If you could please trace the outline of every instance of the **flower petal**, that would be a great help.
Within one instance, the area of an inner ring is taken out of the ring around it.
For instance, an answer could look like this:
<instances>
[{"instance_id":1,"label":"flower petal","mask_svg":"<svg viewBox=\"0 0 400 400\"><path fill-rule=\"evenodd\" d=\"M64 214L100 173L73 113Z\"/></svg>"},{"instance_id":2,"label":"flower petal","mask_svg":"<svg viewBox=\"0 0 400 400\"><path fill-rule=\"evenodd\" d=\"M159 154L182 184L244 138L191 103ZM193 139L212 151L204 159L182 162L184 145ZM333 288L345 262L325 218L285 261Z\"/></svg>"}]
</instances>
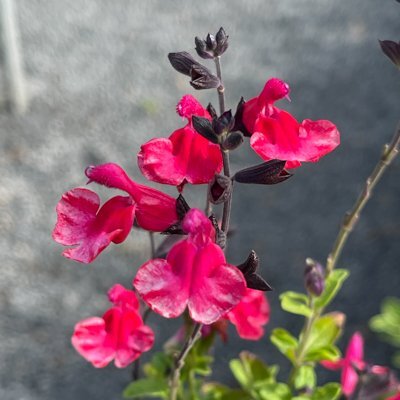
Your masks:
<instances>
[{"instance_id":1,"label":"flower petal","mask_svg":"<svg viewBox=\"0 0 400 400\"><path fill-rule=\"evenodd\" d=\"M230 322L235 325L239 335L241 338L249 340L258 340L263 336L264 332L263 326L269 321L270 309L268 301L263 292L257 291L258 290L247 289L245 295L240 302L230 311L226 315Z\"/></svg>"},{"instance_id":2,"label":"flower petal","mask_svg":"<svg viewBox=\"0 0 400 400\"><path fill-rule=\"evenodd\" d=\"M154 259L149 261L140 267L134 280L133 285L151 309L158 313L166 318L173 318L181 315L186 307L189 297L192 269L193 262L196 252L196 247L191 243L185 240L173 246L168 255L167 260L161 259Z\"/></svg>"},{"instance_id":3,"label":"flower petal","mask_svg":"<svg viewBox=\"0 0 400 400\"><path fill-rule=\"evenodd\" d=\"M53 237L55 241L64 245L75 246L62 252L64 256L84 263L89 263L93 261L101 251L103 251L111 242L120 243L125 240L131 229L134 217L135 206L129 197L116 196L109 200L98 210L100 200L97 194L87 189L77 188L64 194L57 206L58 219L53 232Z\"/></svg>"},{"instance_id":4,"label":"flower petal","mask_svg":"<svg viewBox=\"0 0 400 400\"><path fill-rule=\"evenodd\" d=\"M136 216L139 224L143 229L160 232L165 230L178 220L176 212L176 200L170 196L162 192L144 185L138 184L130 179L126 173L119 165L112 163L88 167L85 173L90 180L105 186L122 190L130 194L137 204Z\"/></svg>"},{"instance_id":5,"label":"flower petal","mask_svg":"<svg viewBox=\"0 0 400 400\"><path fill-rule=\"evenodd\" d=\"M191 95L184 95L176 106L176 110L179 115L186 118L190 121L192 116L194 115L202 117L210 118L209 113L205 110L201 104L196 98Z\"/></svg>"},{"instance_id":6,"label":"flower petal","mask_svg":"<svg viewBox=\"0 0 400 400\"><path fill-rule=\"evenodd\" d=\"M119 306L125 308L137 310L139 309L139 303L136 296L135 292L131 290L128 290L123 286L119 284L115 284L108 292L109 301L113 303L115 306Z\"/></svg>"},{"instance_id":7,"label":"flower petal","mask_svg":"<svg viewBox=\"0 0 400 400\"><path fill-rule=\"evenodd\" d=\"M74 347L78 353L97 368L105 367L114 357L115 353L115 349L111 346L105 345L105 342L107 334L105 327L105 322L102 318L92 317L77 323L71 340Z\"/></svg>"},{"instance_id":8,"label":"flower petal","mask_svg":"<svg viewBox=\"0 0 400 400\"><path fill-rule=\"evenodd\" d=\"M198 250L193 262L193 266L190 297L188 302L189 312L193 320L205 324L211 324L219 319L239 302L246 292L246 284L242 273L235 267L226 263L224 254L220 247L215 244L210 242Z\"/></svg>"},{"instance_id":9,"label":"flower petal","mask_svg":"<svg viewBox=\"0 0 400 400\"><path fill-rule=\"evenodd\" d=\"M187 213L182 223L183 230L189 235L189 239L198 246L201 246L205 244L215 240L215 230L211 222L200 209L192 208Z\"/></svg>"}]
</instances>

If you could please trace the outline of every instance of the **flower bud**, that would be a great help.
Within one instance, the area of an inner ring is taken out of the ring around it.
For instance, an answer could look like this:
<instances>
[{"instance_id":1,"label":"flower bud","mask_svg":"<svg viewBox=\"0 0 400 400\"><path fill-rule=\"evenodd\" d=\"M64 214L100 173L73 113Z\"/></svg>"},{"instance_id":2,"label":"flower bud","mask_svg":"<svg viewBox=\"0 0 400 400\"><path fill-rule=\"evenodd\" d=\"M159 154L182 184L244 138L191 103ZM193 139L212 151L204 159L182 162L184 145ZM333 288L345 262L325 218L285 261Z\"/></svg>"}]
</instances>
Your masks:
<instances>
[{"instance_id":1,"label":"flower bud","mask_svg":"<svg viewBox=\"0 0 400 400\"><path fill-rule=\"evenodd\" d=\"M243 274L246 281L247 287L253 289L263 291L271 291L272 289L270 285L259 275L256 272L258 268L259 264L259 258L255 251L252 250L245 262L237 266L237 267Z\"/></svg>"},{"instance_id":2,"label":"flower bud","mask_svg":"<svg viewBox=\"0 0 400 400\"><path fill-rule=\"evenodd\" d=\"M201 135L208 140L213 143L217 144L219 143L219 139L217 135L215 133L211 123L207 118L205 118L197 116L193 116L192 119L193 128Z\"/></svg>"},{"instance_id":3,"label":"flower bud","mask_svg":"<svg viewBox=\"0 0 400 400\"><path fill-rule=\"evenodd\" d=\"M325 288L325 273L323 268L321 265L310 258L306 258L306 266L304 274L304 280L305 286L308 292L315 296L320 296L323 292Z\"/></svg>"},{"instance_id":4,"label":"flower bud","mask_svg":"<svg viewBox=\"0 0 400 400\"><path fill-rule=\"evenodd\" d=\"M178 52L174 53L170 53L168 54L168 58L170 62L174 69L183 74L190 76L191 74L191 70L194 65L200 65L189 53L185 52Z\"/></svg>"},{"instance_id":5,"label":"flower bud","mask_svg":"<svg viewBox=\"0 0 400 400\"><path fill-rule=\"evenodd\" d=\"M216 36L217 48L216 46L215 54L218 56L220 56L227 50L228 46L228 40L229 36L227 35L226 34L223 28L221 27L217 33Z\"/></svg>"},{"instance_id":6,"label":"flower bud","mask_svg":"<svg viewBox=\"0 0 400 400\"><path fill-rule=\"evenodd\" d=\"M215 36L209 33L208 34L206 38L206 41L207 49L211 50L215 50L217 46L217 42L216 41Z\"/></svg>"},{"instance_id":7,"label":"flower bud","mask_svg":"<svg viewBox=\"0 0 400 400\"><path fill-rule=\"evenodd\" d=\"M387 57L399 68L400 68L400 42L398 43L395 42L390 40L379 41L382 50Z\"/></svg>"},{"instance_id":8,"label":"flower bud","mask_svg":"<svg viewBox=\"0 0 400 400\"><path fill-rule=\"evenodd\" d=\"M221 116L216 119L213 119L212 125L216 134L219 135L225 134L231 131L234 125L234 118L233 118L231 110L229 110L224 112Z\"/></svg>"},{"instance_id":9,"label":"flower bud","mask_svg":"<svg viewBox=\"0 0 400 400\"><path fill-rule=\"evenodd\" d=\"M251 137L251 133L248 131L243 122L243 114L245 102L243 97L242 96L237 106L236 112L234 117L235 123L233 129L233 130L242 132L244 136L249 137Z\"/></svg>"},{"instance_id":10,"label":"flower bud","mask_svg":"<svg viewBox=\"0 0 400 400\"><path fill-rule=\"evenodd\" d=\"M237 148L243 143L244 139L243 134L239 132L230 132L225 139L222 144L222 148L225 150L233 150Z\"/></svg>"},{"instance_id":11,"label":"flower bud","mask_svg":"<svg viewBox=\"0 0 400 400\"><path fill-rule=\"evenodd\" d=\"M191 79L190 83L193 88L198 90L216 88L220 86L220 82L219 78L214 75L205 67L200 64L193 64L190 71L190 75Z\"/></svg>"},{"instance_id":12,"label":"flower bud","mask_svg":"<svg viewBox=\"0 0 400 400\"><path fill-rule=\"evenodd\" d=\"M248 183L270 185L279 183L285 181L293 175L285 170L284 171L285 161L277 160L271 160L264 163L251 167L239 171L234 175L233 180L242 183Z\"/></svg>"},{"instance_id":13,"label":"flower bud","mask_svg":"<svg viewBox=\"0 0 400 400\"><path fill-rule=\"evenodd\" d=\"M230 178L223 175L215 175L209 186L209 190L208 195L209 201L214 204L219 204L223 203L227 201L231 195L232 191L232 182Z\"/></svg>"},{"instance_id":14,"label":"flower bud","mask_svg":"<svg viewBox=\"0 0 400 400\"><path fill-rule=\"evenodd\" d=\"M214 58L213 52L207 50L207 46L206 42L198 37L195 37L195 45L196 45L195 49L197 53L199 56L200 57L204 59L210 59Z\"/></svg>"},{"instance_id":15,"label":"flower bud","mask_svg":"<svg viewBox=\"0 0 400 400\"><path fill-rule=\"evenodd\" d=\"M206 59L210 59L221 56L228 48L228 40L229 36L225 32L223 28L221 27L215 36L209 33L208 34L205 40L200 39L199 37L195 37L195 45L196 45L195 49L200 58Z\"/></svg>"},{"instance_id":16,"label":"flower bud","mask_svg":"<svg viewBox=\"0 0 400 400\"><path fill-rule=\"evenodd\" d=\"M210 115L213 120L218 118L218 117L217 113L215 109L211 103L209 103L207 107L207 111L208 111Z\"/></svg>"}]
</instances>

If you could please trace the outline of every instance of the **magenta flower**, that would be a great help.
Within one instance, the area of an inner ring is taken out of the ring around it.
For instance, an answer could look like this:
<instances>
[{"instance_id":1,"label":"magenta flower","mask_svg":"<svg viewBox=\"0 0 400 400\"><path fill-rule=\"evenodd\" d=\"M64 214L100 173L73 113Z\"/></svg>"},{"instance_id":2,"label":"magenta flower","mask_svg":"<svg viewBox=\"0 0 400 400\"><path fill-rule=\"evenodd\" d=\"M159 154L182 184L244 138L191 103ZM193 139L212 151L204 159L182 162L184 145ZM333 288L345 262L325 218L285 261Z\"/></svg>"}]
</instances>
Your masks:
<instances>
[{"instance_id":1,"label":"magenta flower","mask_svg":"<svg viewBox=\"0 0 400 400\"><path fill-rule=\"evenodd\" d=\"M294 168L300 166L302 162L316 162L323 156L335 149L340 144L340 136L336 127L332 122L325 120L314 121L307 119L300 124L291 114L274 106L276 101L288 96L289 92L289 85L275 77L266 82L265 86L259 96L252 99L244 104L243 117L243 123L251 135L250 144L254 151L264 160L278 159L287 161L286 168Z\"/></svg>"},{"instance_id":2,"label":"magenta flower","mask_svg":"<svg viewBox=\"0 0 400 400\"><path fill-rule=\"evenodd\" d=\"M181 187L187 182L194 184L199 184L208 183L222 168L222 158L219 146L209 141L196 132L192 125L192 115L210 118L209 114L193 96L189 95L185 95L180 101L177 106L177 111L179 115L186 118L188 122L187 125L173 132L169 138L155 138L142 145L138 157L138 164L144 176L148 179L157 182Z\"/></svg>"},{"instance_id":3,"label":"magenta flower","mask_svg":"<svg viewBox=\"0 0 400 400\"><path fill-rule=\"evenodd\" d=\"M154 338L154 334L152 330L144 324L138 310L138 302L134 292L126 289L122 286L116 283L110 290L108 294L110 302L113 302L113 307L106 311L102 318L96 317L91 317L77 323L71 340L74 347L80 355L93 364L94 367L101 368L109 364L113 359L116 367L123 368L130 364L144 352L149 350L153 346Z\"/></svg>"},{"instance_id":4,"label":"magenta flower","mask_svg":"<svg viewBox=\"0 0 400 400\"><path fill-rule=\"evenodd\" d=\"M124 170L118 164L111 163L101 165L88 167L85 172L89 180L105 186L111 188L119 189L129 194L136 205L135 215L138 223L143 229L158 232L164 231L178 220L176 209L176 200L172 197L162 192L144 185L139 184L130 179Z\"/></svg>"},{"instance_id":5,"label":"magenta flower","mask_svg":"<svg viewBox=\"0 0 400 400\"><path fill-rule=\"evenodd\" d=\"M342 369L341 380L342 391L348 398L353 393L356 388L358 381L358 375L355 369L362 370L366 364L363 359L364 355L363 345L364 346L363 338L360 333L356 332L351 338L346 350L345 357L337 361L321 361L321 363L325 368L333 370Z\"/></svg>"},{"instance_id":6,"label":"magenta flower","mask_svg":"<svg viewBox=\"0 0 400 400\"><path fill-rule=\"evenodd\" d=\"M258 340L263 336L264 332L263 326L268 323L270 315L270 307L264 292L247 288L244 296L238 304L224 316L233 324L234 324L240 337L249 340Z\"/></svg>"},{"instance_id":7,"label":"magenta flower","mask_svg":"<svg viewBox=\"0 0 400 400\"><path fill-rule=\"evenodd\" d=\"M134 286L147 304L156 312L167 318L178 317L188 307L191 318L197 322L205 324L210 324L216 321L235 306L242 298L246 291L246 282L240 270L234 266L226 263L225 255L219 246L214 243L215 231L209 219L199 209L191 209L186 215L183 221L183 230L188 233L188 238L183 240L172 247L166 259L153 259L141 266L133 282Z\"/></svg>"},{"instance_id":8,"label":"magenta flower","mask_svg":"<svg viewBox=\"0 0 400 400\"><path fill-rule=\"evenodd\" d=\"M120 243L125 240L132 227L136 206L130 197L117 196L110 199L100 208L100 200L98 195L94 192L90 190L82 188L76 188L64 194L61 199L56 208L58 219L52 235L55 241L65 246L75 246L64 250L63 255L68 258L84 263L91 263L111 242Z\"/></svg>"}]
</instances>

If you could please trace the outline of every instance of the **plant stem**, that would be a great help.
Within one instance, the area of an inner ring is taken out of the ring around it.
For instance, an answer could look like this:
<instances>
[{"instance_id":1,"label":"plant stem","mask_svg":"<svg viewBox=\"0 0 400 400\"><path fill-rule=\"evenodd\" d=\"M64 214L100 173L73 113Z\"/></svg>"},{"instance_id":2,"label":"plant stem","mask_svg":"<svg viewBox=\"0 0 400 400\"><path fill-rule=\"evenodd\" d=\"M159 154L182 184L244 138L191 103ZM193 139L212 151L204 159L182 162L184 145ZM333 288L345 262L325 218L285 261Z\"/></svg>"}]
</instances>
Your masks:
<instances>
[{"instance_id":1,"label":"plant stem","mask_svg":"<svg viewBox=\"0 0 400 400\"><path fill-rule=\"evenodd\" d=\"M335 267L345 245L349 235L355 226L360 216L360 214L370 198L373 190L387 168L399 152L400 140L400 122L390 144L385 145L380 159L373 171L366 181L365 185L352 209L346 214L332 250L327 259L326 270L326 274L329 275Z\"/></svg>"},{"instance_id":2,"label":"plant stem","mask_svg":"<svg viewBox=\"0 0 400 400\"><path fill-rule=\"evenodd\" d=\"M170 395L169 400L176 400L180 384L180 373L184 365L184 361L193 346L200 337L201 335L201 330L202 324L197 323L194 328L192 333L185 343L180 353L175 362L175 364L171 379L170 386Z\"/></svg>"},{"instance_id":3,"label":"plant stem","mask_svg":"<svg viewBox=\"0 0 400 400\"><path fill-rule=\"evenodd\" d=\"M366 181L365 185L352 209L346 215L331 252L327 258L326 273L327 277L332 272L335 267L350 233L356 224L362 211L372 194L372 191L380 179L384 172L399 152L400 140L400 122L390 143L385 145L380 159L373 171ZM289 384L293 389L294 379L299 368L303 365L305 352L307 348L313 324L323 312L323 308L316 308L314 304L313 297L309 294L309 303L311 311L311 316L307 317L304 325L299 337L299 344L295 356L295 361L289 376Z\"/></svg>"},{"instance_id":4,"label":"plant stem","mask_svg":"<svg viewBox=\"0 0 400 400\"><path fill-rule=\"evenodd\" d=\"M219 79L221 84L217 89L219 101L220 113L222 115L225 111L225 89L222 80L222 74L220 58L219 56L214 58L214 60L216 67L217 76ZM232 192L229 198L225 202L223 208L223 213L221 226L221 230L226 234L228 233L232 202ZM230 168L229 151L225 150L221 147L221 151L223 160L224 175L230 178Z\"/></svg>"}]
</instances>

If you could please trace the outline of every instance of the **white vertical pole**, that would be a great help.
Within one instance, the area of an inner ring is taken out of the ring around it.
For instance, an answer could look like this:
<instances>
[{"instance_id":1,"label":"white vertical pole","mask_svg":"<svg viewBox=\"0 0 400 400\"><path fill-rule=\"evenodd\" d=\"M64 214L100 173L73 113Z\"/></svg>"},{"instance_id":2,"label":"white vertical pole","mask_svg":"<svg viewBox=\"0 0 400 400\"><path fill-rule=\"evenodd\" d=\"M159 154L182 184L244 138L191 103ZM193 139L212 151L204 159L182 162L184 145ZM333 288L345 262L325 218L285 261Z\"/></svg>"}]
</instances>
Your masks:
<instances>
[{"instance_id":1,"label":"white vertical pole","mask_svg":"<svg viewBox=\"0 0 400 400\"><path fill-rule=\"evenodd\" d=\"M5 82L6 88L6 100L10 107L11 112L21 114L27 109L27 99L24 72L23 68L19 33L14 0L0 0L0 7L1 41L3 57L3 65L6 76Z\"/></svg>"}]
</instances>

